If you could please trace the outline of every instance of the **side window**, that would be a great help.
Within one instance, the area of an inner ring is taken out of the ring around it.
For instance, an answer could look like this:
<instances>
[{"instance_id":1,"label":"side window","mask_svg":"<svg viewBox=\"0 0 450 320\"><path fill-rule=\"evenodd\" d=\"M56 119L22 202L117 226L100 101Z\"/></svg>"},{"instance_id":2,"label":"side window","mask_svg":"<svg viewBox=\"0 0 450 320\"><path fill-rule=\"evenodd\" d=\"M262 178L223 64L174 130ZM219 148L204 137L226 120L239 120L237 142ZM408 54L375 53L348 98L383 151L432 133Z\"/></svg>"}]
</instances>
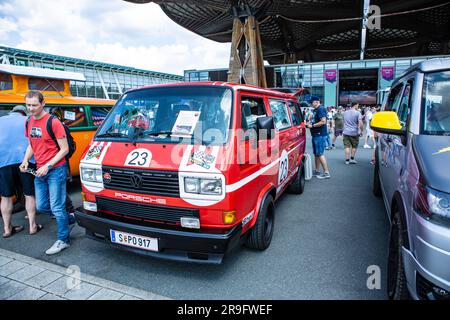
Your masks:
<instances>
[{"instance_id":1,"label":"side window","mask_svg":"<svg viewBox=\"0 0 450 320\"><path fill-rule=\"evenodd\" d=\"M242 121L242 129L245 131L252 129L256 130L256 119L259 117L263 117L267 115L264 104L263 98L251 97L242 96L241 99Z\"/></svg>"},{"instance_id":2,"label":"side window","mask_svg":"<svg viewBox=\"0 0 450 320\"><path fill-rule=\"evenodd\" d=\"M284 100L279 100L269 99L269 104L274 118L275 126L278 130L282 130L291 127L291 124L290 119L288 113L286 104Z\"/></svg>"},{"instance_id":3,"label":"side window","mask_svg":"<svg viewBox=\"0 0 450 320\"><path fill-rule=\"evenodd\" d=\"M11 106L0 106L0 117L8 115L11 111L13 107Z\"/></svg>"},{"instance_id":4,"label":"side window","mask_svg":"<svg viewBox=\"0 0 450 320\"><path fill-rule=\"evenodd\" d=\"M397 112L400 121L403 126L405 126L407 121L408 116L410 107L410 101L412 85L411 83L408 83L403 91L401 102Z\"/></svg>"},{"instance_id":5,"label":"side window","mask_svg":"<svg viewBox=\"0 0 450 320\"><path fill-rule=\"evenodd\" d=\"M98 106L92 107L91 105L91 115L94 126L98 127L102 124L110 110L112 109L112 107L102 106Z\"/></svg>"},{"instance_id":6,"label":"side window","mask_svg":"<svg viewBox=\"0 0 450 320\"><path fill-rule=\"evenodd\" d=\"M50 106L46 108L49 113L56 116L69 127L83 127L88 126L87 118L86 116L85 107L79 106Z\"/></svg>"},{"instance_id":7,"label":"side window","mask_svg":"<svg viewBox=\"0 0 450 320\"><path fill-rule=\"evenodd\" d=\"M36 78L29 78L28 83L29 89L31 90L48 91L64 91L64 82L65 81L56 79Z\"/></svg>"},{"instance_id":8,"label":"side window","mask_svg":"<svg viewBox=\"0 0 450 320\"><path fill-rule=\"evenodd\" d=\"M13 84L12 77L8 74L4 73L0 73L0 91L3 90L9 90L13 89Z\"/></svg>"},{"instance_id":9,"label":"side window","mask_svg":"<svg viewBox=\"0 0 450 320\"><path fill-rule=\"evenodd\" d=\"M292 121L294 126L297 126L301 124L302 120L302 116L299 108L297 104L292 101L288 101L289 108L292 116Z\"/></svg>"},{"instance_id":10,"label":"side window","mask_svg":"<svg viewBox=\"0 0 450 320\"><path fill-rule=\"evenodd\" d=\"M392 89L389 95L388 100L386 104L385 111L393 111L397 112L402 96L401 94L403 90L403 84L401 84Z\"/></svg>"}]
</instances>

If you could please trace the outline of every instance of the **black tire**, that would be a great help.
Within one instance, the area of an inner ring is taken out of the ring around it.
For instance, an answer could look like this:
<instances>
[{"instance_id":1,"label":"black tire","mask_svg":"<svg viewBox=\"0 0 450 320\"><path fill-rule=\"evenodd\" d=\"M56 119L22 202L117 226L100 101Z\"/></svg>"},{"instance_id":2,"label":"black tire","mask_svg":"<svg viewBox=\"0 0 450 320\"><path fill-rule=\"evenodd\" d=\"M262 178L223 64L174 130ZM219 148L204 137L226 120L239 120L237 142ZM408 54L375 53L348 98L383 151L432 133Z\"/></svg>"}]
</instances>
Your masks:
<instances>
[{"instance_id":1,"label":"black tire","mask_svg":"<svg viewBox=\"0 0 450 320\"><path fill-rule=\"evenodd\" d=\"M304 167L303 163L302 163L298 171L294 180L291 184L288 189L288 192L294 194L301 194L304 192L305 184L305 176Z\"/></svg>"},{"instance_id":2,"label":"black tire","mask_svg":"<svg viewBox=\"0 0 450 320\"><path fill-rule=\"evenodd\" d=\"M379 163L377 155L376 157L374 170L373 181L373 193L375 197L380 198L382 195L381 184L379 174Z\"/></svg>"},{"instance_id":3,"label":"black tire","mask_svg":"<svg viewBox=\"0 0 450 320\"><path fill-rule=\"evenodd\" d=\"M392 221L390 230L389 243L388 263L387 278L387 292L390 300L406 300L410 299L409 291L408 290L402 254L402 249L404 242L404 238L403 224L401 220L399 212L395 212Z\"/></svg>"},{"instance_id":4,"label":"black tire","mask_svg":"<svg viewBox=\"0 0 450 320\"><path fill-rule=\"evenodd\" d=\"M268 195L265 199L263 203L258 216L255 224L251 230L246 240L245 245L249 248L263 251L268 248L271 242L273 233L274 225L274 201L272 196Z\"/></svg>"}]
</instances>

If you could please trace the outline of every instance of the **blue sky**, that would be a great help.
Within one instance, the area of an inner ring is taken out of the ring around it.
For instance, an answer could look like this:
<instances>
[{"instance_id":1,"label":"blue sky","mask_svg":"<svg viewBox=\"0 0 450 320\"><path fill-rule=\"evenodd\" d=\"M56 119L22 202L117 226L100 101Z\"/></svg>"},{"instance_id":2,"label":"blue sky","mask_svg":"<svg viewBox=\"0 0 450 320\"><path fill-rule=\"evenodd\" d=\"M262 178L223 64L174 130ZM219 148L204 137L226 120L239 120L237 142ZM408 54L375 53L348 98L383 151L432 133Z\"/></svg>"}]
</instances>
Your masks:
<instances>
[{"instance_id":1,"label":"blue sky","mask_svg":"<svg viewBox=\"0 0 450 320\"><path fill-rule=\"evenodd\" d=\"M205 39L179 26L167 17L158 6L152 3L139 5L120 0L0 0L0 44L17 48L105 62L170 73L182 74L184 70L228 67L230 43L222 44Z\"/></svg>"}]
</instances>

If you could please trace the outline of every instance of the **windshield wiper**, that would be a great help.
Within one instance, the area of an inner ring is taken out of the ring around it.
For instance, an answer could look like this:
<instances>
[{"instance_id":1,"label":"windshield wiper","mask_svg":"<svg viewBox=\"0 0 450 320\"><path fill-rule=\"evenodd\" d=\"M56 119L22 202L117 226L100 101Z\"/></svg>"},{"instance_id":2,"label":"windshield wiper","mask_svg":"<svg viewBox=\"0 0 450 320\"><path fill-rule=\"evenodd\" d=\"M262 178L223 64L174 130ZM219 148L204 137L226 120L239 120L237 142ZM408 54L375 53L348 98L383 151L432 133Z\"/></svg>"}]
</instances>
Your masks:
<instances>
[{"instance_id":1,"label":"windshield wiper","mask_svg":"<svg viewBox=\"0 0 450 320\"><path fill-rule=\"evenodd\" d=\"M118 132L107 132L103 134L101 134L96 136L96 138L100 138L113 137L123 137L127 136L123 134Z\"/></svg>"},{"instance_id":2,"label":"windshield wiper","mask_svg":"<svg viewBox=\"0 0 450 320\"><path fill-rule=\"evenodd\" d=\"M144 131L139 134L142 135L157 136L163 134L165 134L169 136L169 138L172 134L172 131Z\"/></svg>"}]
</instances>

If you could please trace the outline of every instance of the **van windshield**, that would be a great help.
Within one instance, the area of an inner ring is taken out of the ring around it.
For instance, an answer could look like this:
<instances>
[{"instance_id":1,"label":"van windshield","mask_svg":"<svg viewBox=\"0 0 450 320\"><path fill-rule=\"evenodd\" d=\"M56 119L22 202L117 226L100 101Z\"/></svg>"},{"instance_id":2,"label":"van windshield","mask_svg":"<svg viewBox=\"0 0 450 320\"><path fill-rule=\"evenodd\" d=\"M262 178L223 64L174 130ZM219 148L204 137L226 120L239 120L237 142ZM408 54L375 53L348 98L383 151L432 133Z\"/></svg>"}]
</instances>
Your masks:
<instances>
[{"instance_id":1,"label":"van windshield","mask_svg":"<svg viewBox=\"0 0 450 320\"><path fill-rule=\"evenodd\" d=\"M425 74L423 93L423 114L422 118L423 128L422 133L430 135L446 135L450 136L450 71L441 71L432 73Z\"/></svg>"},{"instance_id":2,"label":"van windshield","mask_svg":"<svg viewBox=\"0 0 450 320\"><path fill-rule=\"evenodd\" d=\"M97 138L106 138L110 137L133 141L150 141L161 140L165 142L178 142L185 141L197 144L224 144L227 140L232 108L232 89L221 87L211 87L192 86L190 87L168 87L144 89L127 93L119 100L102 125L96 135Z\"/></svg>"}]
</instances>

